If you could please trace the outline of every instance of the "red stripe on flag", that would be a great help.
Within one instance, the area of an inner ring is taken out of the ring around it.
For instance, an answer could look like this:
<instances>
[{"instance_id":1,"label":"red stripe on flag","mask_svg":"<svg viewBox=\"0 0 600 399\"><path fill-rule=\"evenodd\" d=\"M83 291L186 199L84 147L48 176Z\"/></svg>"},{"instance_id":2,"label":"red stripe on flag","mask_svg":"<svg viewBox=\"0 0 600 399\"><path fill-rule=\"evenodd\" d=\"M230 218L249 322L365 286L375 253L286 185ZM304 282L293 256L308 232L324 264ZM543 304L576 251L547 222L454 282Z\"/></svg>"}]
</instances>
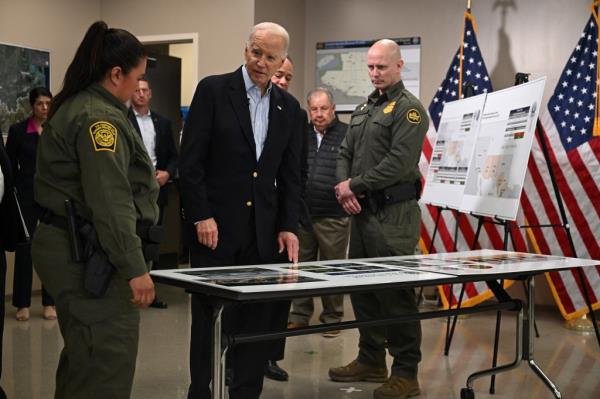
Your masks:
<instances>
[{"instance_id":1,"label":"red stripe on flag","mask_svg":"<svg viewBox=\"0 0 600 399\"><path fill-rule=\"evenodd\" d=\"M523 208L524 212L527 216L527 223L530 225L539 225L540 221L526 193L524 191L521 198L521 204ZM541 228L531 228L532 232L534 235L539 248L540 252L544 254L551 254L549 246ZM533 159L530 158L530 163L533 163Z\"/></svg>"},{"instance_id":2,"label":"red stripe on flag","mask_svg":"<svg viewBox=\"0 0 600 399\"><path fill-rule=\"evenodd\" d=\"M477 290L474 283L466 283L465 293L466 293L468 298L474 297L480 294Z\"/></svg>"},{"instance_id":3,"label":"red stripe on flag","mask_svg":"<svg viewBox=\"0 0 600 399\"><path fill-rule=\"evenodd\" d=\"M584 282L583 283L579 277L578 269L573 268L569 270L573 276L576 282L582 297L584 297L583 290L583 284L585 284L585 288L587 292L590 303L594 304L597 300L595 293L589 282L588 276L584 273L582 273Z\"/></svg>"},{"instance_id":4,"label":"red stripe on flag","mask_svg":"<svg viewBox=\"0 0 600 399\"><path fill-rule=\"evenodd\" d=\"M547 187L541 175L536 163L532 160L529 164L529 171L541 201L549 222L553 224L561 224L562 222L557 210L551 198ZM561 248L562 253L568 256L572 256L566 233L562 227L554 227L553 229L557 239L557 241ZM547 255L552 253L548 247ZM544 137L546 137L545 131L543 133Z\"/></svg>"},{"instance_id":5,"label":"red stripe on flag","mask_svg":"<svg viewBox=\"0 0 600 399\"><path fill-rule=\"evenodd\" d=\"M435 246L431 246L431 238L428 233L425 225L421 220L420 227L420 236L423 241L424 244L429 251L430 246L431 248L430 252L435 254Z\"/></svg>"},{"instance_id":6,"label":"red stripe on flag","mask_svg":"<svg viewBox=\"0 0 600 399\"><path fill-rule=\"evenodd\" d=\"M548 144L548 151L554 171L557 183L564 198L564 202L567 207L583 241L591 257L597 259L600 255L600 248L594 237L587 221L579 206L576 198L559 165L552 147Z\"/></svg>"},{"instance_id":7,"label":"red stripe on flag","mask_svg":"<svg viewBox=\"0 0 600 399\"><path fill-rule=\"evenodd\" d=\"M552 281L566 313L569 314L574 312L578 309L576 309L568 292L561 277L559 272L551 272L549 274Z\"/></svg>"},{"instance_id":8,"label":"red stripe on flag","mask_svg":"<svg viewBox=\"0 0 600 399\"><path fill-rule=\"evenodd\" d=\"M598 215L600 216L600 192L597 185L581 157L580 152L573 150L567 154L569 160L584 190L587 194Z\"/></svg>"},{"instance_id":9,"label":"red stripe on flag","mask_svg":"<svg viewBox=\"0 0 600 399\"><path fill-rule=\"evenodd\" d=\"M596 157L599 162L600 162L600 139L596 138L589 140L588 143L588 144L592 150L593 153Z\"/></svg>"}]
</instances>

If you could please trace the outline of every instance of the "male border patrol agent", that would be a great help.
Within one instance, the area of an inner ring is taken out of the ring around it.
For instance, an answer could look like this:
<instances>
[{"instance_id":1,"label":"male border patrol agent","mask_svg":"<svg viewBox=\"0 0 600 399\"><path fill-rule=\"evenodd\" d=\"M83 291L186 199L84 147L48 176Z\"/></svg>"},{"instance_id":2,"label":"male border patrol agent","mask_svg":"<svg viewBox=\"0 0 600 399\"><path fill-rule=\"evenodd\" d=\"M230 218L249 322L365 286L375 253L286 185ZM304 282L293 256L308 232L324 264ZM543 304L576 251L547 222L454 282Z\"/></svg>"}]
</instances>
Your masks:
<instances>
[{"instance_id":1,"label":"male border patrol agent","mask_svg":"<svg viewBox=\"0 0 600 399\"><path fill-rule=\"evenodd\" d=\"M399 47L395 42L385 39L377 42L369 49L367 61L371 81L375 89L366 102L358 106L352 115L348 132L340 148L337 171L340 182L336 187L336 197L352 218L349 258L377 257L413 254L419 237L420 211L417 201L420 190L420 174L417 166L428 125L428 118L422 105L403 85L400 72L403 65ZM348 365L329 369L329 377L335 381L364 381L385 382L373 392L375 399L399 399L417 395L420 391L417 376L417 367L421 357L420 347L421 337L420 323L416 321L382 327L360 328L359 356ZM351 299L357 320L395 316L418 311L413 289L392 289L388 290L352 294ZM385 340L394 359L389 379L385 360Z\"/></svg>"}]
</instances>

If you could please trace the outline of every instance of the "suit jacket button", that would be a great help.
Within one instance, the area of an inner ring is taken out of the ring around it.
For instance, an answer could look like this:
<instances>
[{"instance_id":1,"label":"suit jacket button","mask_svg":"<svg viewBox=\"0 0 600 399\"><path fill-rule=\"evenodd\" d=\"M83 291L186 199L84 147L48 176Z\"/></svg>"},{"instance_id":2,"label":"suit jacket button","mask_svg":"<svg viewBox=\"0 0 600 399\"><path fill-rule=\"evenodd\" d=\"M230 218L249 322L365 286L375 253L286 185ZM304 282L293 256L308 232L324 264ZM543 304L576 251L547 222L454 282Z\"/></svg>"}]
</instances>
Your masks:
<instances>
[{"instance_id":1,"label":"suit jacket button","mask_svg":"<svg viewBox=\"0 0 600 399\"><path fill-rule=\"evenodd\" d=\"M251 207L252 205L252 201L247 201L246 204L247 207Z\"/></svg>"},{"instance_id":2,"label":"suit jacket button","mask_svg":"<svg viewBox=\"0 0 600 399\"><path fill-rule=\"evenodd\" d=\"M252 174L253 177L256 178L258 177L258 174L255 170Z\"/></svg>"}]
</instances>

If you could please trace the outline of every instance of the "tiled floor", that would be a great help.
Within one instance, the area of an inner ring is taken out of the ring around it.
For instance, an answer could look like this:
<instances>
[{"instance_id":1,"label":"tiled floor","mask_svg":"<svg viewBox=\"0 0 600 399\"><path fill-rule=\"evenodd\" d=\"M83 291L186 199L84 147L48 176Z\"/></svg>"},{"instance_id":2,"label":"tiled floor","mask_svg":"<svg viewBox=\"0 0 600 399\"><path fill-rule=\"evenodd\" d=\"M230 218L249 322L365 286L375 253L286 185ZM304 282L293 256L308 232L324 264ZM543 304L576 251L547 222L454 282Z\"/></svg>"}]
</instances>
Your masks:
<instances>
[{"instance_id":1,"label":"tiled floor","mask_svg":"<svg viewBox=\"0 0 600 399\"><path fill-rule=\"evenodd\" d=\"M188 384L187 362L190 318L188 297L180 290L160 286L161 299L168 300L169 310L151 309L143 312L138 363L132 397L148 399L185 398ZM357 334L356 330L347 330L338 337L330 339L317 335L289 338L287 343L285 360L280 363L291 375L290 382L277 382L266 380L262 398L353 399L372 398L372 391L379 384L367 383L335 383L327 380L328 367L341 365L351 361L356 356ZM443 355L445 323L439 320L423 321L423 356L419 377L423 393L417 398L436 399L460 398L460 390L470 372L489 367L495 315L491 314L469 317L459 322L449 357ZM53 398L54 372L62 342L57 322L42 320L38 297L33 299L32 318L27 322L15 322L13 309L8 302L5 328L2 385L11 399ZM600 351L593 335L584 336L565 329L556 309L538 310L537 320L542 336L536 340L536 361L560 388L564 398L600 398ZM551 393L523 363L520 368L498 376L496 394L491 396L488 392L489 378L475 383L476 398L552 398ZM511 315L503 318L503 326L500 361L509 362L514 350L512 335L514 324ZM351 317L350 300L346 300L347 317Z\"/></svg>"}]
</instances>

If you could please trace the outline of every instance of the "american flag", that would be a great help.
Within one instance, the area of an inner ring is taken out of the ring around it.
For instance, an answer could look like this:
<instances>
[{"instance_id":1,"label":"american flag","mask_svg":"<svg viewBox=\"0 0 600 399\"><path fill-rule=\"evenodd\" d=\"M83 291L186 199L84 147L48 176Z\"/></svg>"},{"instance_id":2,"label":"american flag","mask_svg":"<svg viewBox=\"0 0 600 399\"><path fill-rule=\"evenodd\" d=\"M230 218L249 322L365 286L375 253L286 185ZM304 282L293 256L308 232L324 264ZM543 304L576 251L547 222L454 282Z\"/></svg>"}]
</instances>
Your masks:
<instances>
[{"instance_id":1,"label":"american flag","mask_svg":"<svg viewBox=\"0 0 600 399\"><path fill-rule=\"evenodd\" d=\"M598 41L597 16L594 10L561 75L554 92L541 116L544 136L555 177L564 203L578 257L600 259L600 137L594 135L594 122L597 115ZM529 224L560 224L561 220L545 159L537 135L533 145L521 205ZM548 273L547 279L562 314L567 320L579 317L588 312L578 276L574 270ZM535 251L542 253L573 256L565 231L558 228L530 229L528 234ZM585 283L595 310L600 308L600 267L585 270Z\"/></svg>"},{"instance_id":2,"label":"american flag","mask_svg":"<svg viewBox=\"0 0 600 399\"><path fill-rule=\"evenodd\" d=\"M461 88L465 85L471 85L474 95L492 91L492 85L476 39L476 23L471 13L467 11L465 15L463 35L461 44L455 55L445 78L438 89L429 107L431 124L423 145L422 156L419 164L423 177L427 172L437 134L436 132L445 103L459 99L459 95L464 95ZM454 247L454 231L456 223L455 217L448 212L443 212L438 225L438 232L431 252L452 252ZM437 214L437 208L427 205L421 205L422 211L421 234L420 246L422 251L426 253L429 248ZM474 238L478 220L470 216L462 214L460 218L457 247L458 251L470 249ZM479 236L477 248L484 248L503 249L503 231L495 225L485 223ZM468 283L460 306L472 306L492 296L485 283ZM451 294L449 286L440 287L441 300L446 307L458 304L461 285L453 285ZM515 227L512 231L515 243L514 249L521 251L526 251L526 241L521 231ZM517 220L523 220L521 213Z\"/></svg>"}]
</instances>

